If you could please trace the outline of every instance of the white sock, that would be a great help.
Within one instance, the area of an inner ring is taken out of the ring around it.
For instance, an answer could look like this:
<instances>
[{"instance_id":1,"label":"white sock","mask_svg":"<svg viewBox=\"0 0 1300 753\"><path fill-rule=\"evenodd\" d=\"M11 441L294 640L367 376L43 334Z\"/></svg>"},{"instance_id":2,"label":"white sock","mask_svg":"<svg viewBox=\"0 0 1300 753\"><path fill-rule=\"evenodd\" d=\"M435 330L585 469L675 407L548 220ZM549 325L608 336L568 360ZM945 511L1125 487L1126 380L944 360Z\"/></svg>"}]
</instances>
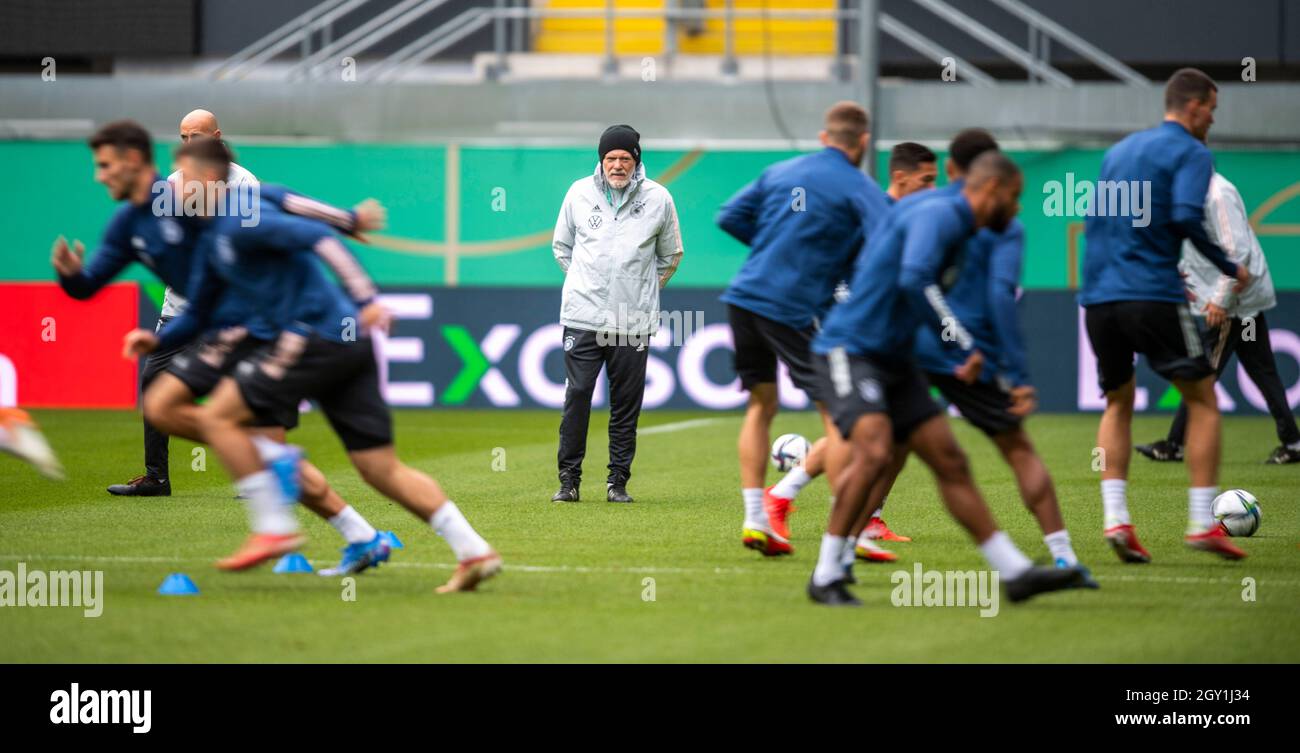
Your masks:
<instances>
[{"instance_id":1,"label":"white sock","mask_svg":"<svg viewBox=\"0 0 1300 753\"><path fill-rule=\"evenodd\" d=\"M1297 442L1286 445L1288 449L1296 451L1300 451L1300 442Z\"/></svg>"},{"instance_id":2,"label":"white sock","mask_svg":"<svg viewBox=\"0 0 1300 753\"><path fill-rule=\"evenodd\" d=\"M857 537L856 541L864 546L866 546L873 543L868 534L868 530L865 526L864 528Z\"/></svg>"},{"instance_id":3,"label":"white sock","mask_svg":"<svg viewBox=\"0 0 1300 753\"><path fill-rule=\"evenodd\" d=\"M1074 566L1078 564L1078 559L1072 547L1068 530L1062 529L1055 532L1044 535L1044 540L1054 560L1064 560L1067 566Z\"/></svg>"},{"instance_id":4,"label":"white sock","mask_svg":"<svg viewBox=\"0 0 1300 753\"><path fill-rule=\"evenodd\" d=\"M825 533L822 539L819 558L812 578L815 585L820 586L825 586L844 577L844 568L842 562L842 554L847 538Z\"/></svg>"},{"instance_id":5,"label":"white sock","mask_svg":"<svg viewBox=\"0 0 1300 753\"><path fill-rule=\"evenodd\" d=\"M1212 509L1213 500L1218 496L1218 487L1195 487L1189 488L1189 510L1188 533L1201 533L1212 528L1214 524Z\"/></svg>"},{"instance_id":6,"label":"white sock","mask_svg":"<svg viewBox=\"0 0 1300 753\"><path fill-rule=\"evenodd\" d=\"M873 512L871 516L872 519L879 519L882 517L883 507L886 500L882 500L880 507Z\"/></svg>"},{"instance_id":7,"label":"white sock","mask_svg":"<svg viewBox=\"0 0 1300 753\"><path fill-rule=\"evenodd\" d=\"M261 459L264 463L269 463L282 455L287 449L285 445L274 441L262 435L252 435L251 439L258 452Z\"/></svg>"},{"instance_id":8,"label":"white sock","mask_svg":"<svg viewBox=\"0 0 1300 753\"><path fill-rule=\"evenodd\" d=\"M794 499L798 494L812 479L801 464L790 471L773 487L772 494L777 497L788 499Z\"/></svg>"},{"instance_id":9,"label":"white sock","mask_svg":"<svg viewBox=\"0 0 1300 753\"><path fill-rule=\"evenodd\" d=\"M1032 561L1020 551L1005 532L997 531L978 546L993 570L998 571L1001 579L1006 580L1013 580L1019 577L1032 567Z\"/></svg>"},{"instance_id":10,"label":"white sock","mask_svg":"<svg viewBox=\"0 0 1300 753\"><path fill-rule=\"evenodd\" d=\"M451 500L447 500L431 517L430 522L435 531L447 541L458 561L463 561L491 553L491 547L472 527L457 507Z\"/></svg>"},{"instance_id":11,"label":"white sock","mask_svg":"<svg viewBox=\"0 0 1300 753\"><path fill-rule=\"evenodd\" d=\"M763 506L763 488L741 488L745 514L745 528L756 528L766 531L769 527L768 519Z\"/></svg>"},{"instance_id":12,"label":"white sock","mask_svg":"<svg viewBox=\"0 0 1300 753\"><path fill-rule=\"evenodd\" d=\"M349 544L367 543L373 540L377 532L364 517L348 504L338 514L328 519L329 523L338 531Z\"/></svg>"},{"instance_id":13,"label":"white sock","mask_svg":"<svg viewBox=\"0 0 1300 753\"><path fill-rule=\"evenodd\" d=\"M1104 512L1104 528L1108 529L1115 526L1130 524L1130 519L1126 499L1126 479L1106 479L1101 481L1101 490Z\"/></svg>"},{"instance_id":14,"label":"white sock","mask_svg":"<svg viewBox=\"0 0 1300 753\"><path fill-rule=\"evenodd\" d=\"M256 533L263 534L285 535L297 532L299 528L297 520L293 513L293 503L285 498L280 485L274 474L266 469L237 480L236 486L241 495L246 497L251 529Z\"/></svg>"}]
</instances>

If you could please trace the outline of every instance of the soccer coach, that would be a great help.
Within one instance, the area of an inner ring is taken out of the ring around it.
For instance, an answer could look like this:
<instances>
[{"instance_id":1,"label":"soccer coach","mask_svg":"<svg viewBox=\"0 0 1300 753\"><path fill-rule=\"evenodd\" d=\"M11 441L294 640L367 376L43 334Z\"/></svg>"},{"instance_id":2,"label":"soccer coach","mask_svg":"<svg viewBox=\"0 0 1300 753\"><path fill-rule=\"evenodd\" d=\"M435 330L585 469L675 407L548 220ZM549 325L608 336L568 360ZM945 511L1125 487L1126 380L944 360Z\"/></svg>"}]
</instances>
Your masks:
<instances>
[{"instance_id":1,"label":"soccer coach","mask_svg":"<svg viewBox=\"0 0 1300 753\"><path fill-rule=\"evenodd\" d=\"M610 394L608 502L633 502L626 489L635 452L637 424L644 393L649 338L658 331L660 290L675 272L683 253L675 204L665 187L645 177L638 133L629 125L613 125L604 131L598 145L599 161L593 175L574 181L563 200L553 238L553 253L565 276L561 308L566 378L566 390L558 454L560 488L551 501L578 502L593 391L602 366L606 367Z\"/></svg>"}]
</instances>

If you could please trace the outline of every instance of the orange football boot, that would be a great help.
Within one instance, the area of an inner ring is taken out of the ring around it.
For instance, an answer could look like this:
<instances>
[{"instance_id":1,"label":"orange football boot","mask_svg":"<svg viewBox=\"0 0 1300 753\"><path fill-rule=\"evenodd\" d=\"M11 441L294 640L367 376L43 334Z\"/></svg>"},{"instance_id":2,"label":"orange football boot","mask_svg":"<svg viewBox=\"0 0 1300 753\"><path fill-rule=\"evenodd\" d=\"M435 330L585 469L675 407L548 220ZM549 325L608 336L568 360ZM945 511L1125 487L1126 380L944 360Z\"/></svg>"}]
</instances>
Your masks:
<instances>
[{"instance_id":1,"label":"orange football boot","mask_svg":"<svg viewBox=\"0 0 1300 753\"><path fill-rule=\"evenodd\" d=\"M1123 524L1104 529L1104 536L1121 560L1127 563L1149 563L1152 559L1150 553L1141 545L1136 536L1134 527L1130 524Z\"/></svg>"},{"instance_id":2,"label":"orange football boot","mask_svg":"<svg viewBox=\"0 0 1300 753\"><path fill-rule=\"evenodd\" d=\"M502 559L495 551L490 551L488 554L462 561L445 584L436 589L437 593L467 592L475 590L480 583L498 574L502 568Z\"/></svg>"},{"instance_id":3,"label":"orange football boot","mask_svg":"<svg viewBox=\"0 0 1300 753\"><path fill-rule=\"evenodd\" d=\"M742 532L742 542L745 547L758 551L765 556L776 556L789 555L793 553L793 548L789 543L772 532L752 527L745 527Z\"/></svg>"},{"instance_id":4,"label":"orange football boot","mask_svg":"<svg viewBox=\"0 0 1300 753\"><path fill-rule=\"evenodd\" d=\"M775 485L764 489L763 502L764 510L767 515L772 532L782 539L788 542L791 536L788 526L788 515L798 509L794 507L792 499L774 496L771 492Z\"/></svg>"},{"instance_id":5,"label":"orange football boot","mask_svg":"<svg viewBox=\"0 0 1300 753\"><path fill-rule=\"evenodd\" d=\"M1185 538L1185 544L1191 548L1214 553L1225 559L1234 560L1245 559L1247 553L1229 541L1229 536L1221 526L1215 526L1208 530L1197 534L1188 534Z\"/></svg>"},{"instance_id":6,"label":"orange football boot","mask_svg":"<svg viewBox=\"0 0 1300 753\"><path fill-rule=\"evenodd\" d=\"M910 537L904 536L896 533L892 531L881 517L872 517L866 528L866 532L868 539L884 541L900 542L904 543L913 541Z\"/></svg>"},{"instance_id":7,"label":"orange football boot","mask_svg":"<svg viewBox=\"0 0 1300 753\"><path fill-rule=\"evenodd\" d=\"M239 550L216 563L217 568L228 571L238 571L248 569L270 559L288 554L300 549L307 539L301 533L283 534L254 534L249 536Z\"/></svg>"},{"instance_id":8,"label":"orange football boot","mask_svg":"<svg viewBox=\"0 0 1300 753\"><path fill-rule=\"evenodd\" d=\"M893 562L897 560L897 555L878 546L869 540L858 539L855 543L855 558L870 562Z\"/></svg>"}]
</instances>

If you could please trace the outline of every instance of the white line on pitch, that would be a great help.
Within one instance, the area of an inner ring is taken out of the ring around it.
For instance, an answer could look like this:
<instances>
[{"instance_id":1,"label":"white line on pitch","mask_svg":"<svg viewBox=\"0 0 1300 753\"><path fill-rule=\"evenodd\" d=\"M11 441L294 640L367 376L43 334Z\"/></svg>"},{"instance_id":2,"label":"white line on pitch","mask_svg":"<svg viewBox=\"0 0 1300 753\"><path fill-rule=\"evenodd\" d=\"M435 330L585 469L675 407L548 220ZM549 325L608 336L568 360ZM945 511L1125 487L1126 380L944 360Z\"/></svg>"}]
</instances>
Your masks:
<instances>
[{"instance_id":1,"label":"white line on pitch","mask_svg":"<svg viewBox=\"0 0 1300 753\"><path fill-rule=\"evenodd\" d=\"M643 429L638 430L638 436L648 435L673 432L707 425L717 423L720 419L712 418L704 418L702 419L694 419L675 422L658 425Z\"/></svg>"},{"instance_id":2,"label":"white line on pitch","mask_svg":"<svg viewBox=\"0 0 1300 753\"><path fill-rule=\"evenodd\" d=\"M728 574L743 575L759 571L738 567L703 567L699 568L644 566L615 567L558 565L554 566L516 564L506 560L506 570L535 573L611 574ZM215 558L201 558L28 554L24 555L0 554L0 561L20 561L43 560L148 564L211 563ZM1240 585L1240 579L1235 577L1213 578L1186 576L1093 575L1099 581L1111 581L1200 585ZM451 570L457 566L453 563L394 561L385 563L384 567L445 570ZM1300 587L1300 580L1259 580L1258 585Z\"/></svg>"},{"instance_id":3,"label":"white line on pitch","mask_svg":"<svg viewBox=\"0 0 1300 753\"><path fill-rule=\"evenodd\" d=\"M653 566L599 567L562 565L558 566L544 566L507 563L506 568L512 571L547 573L612 574L620 573L643 574L744 574L752 571L742 568L715 567L710 568L657 567ZM166 564L211 563L216 559L196 558L125 556L62 555L30 554L23 555L0 554L0 561L38 561L42 560L119 563L130 564ZM456 567L456 563L442 563L398 561L385 563L384 567L450 570Z\"/></svg>"}]
</instances>

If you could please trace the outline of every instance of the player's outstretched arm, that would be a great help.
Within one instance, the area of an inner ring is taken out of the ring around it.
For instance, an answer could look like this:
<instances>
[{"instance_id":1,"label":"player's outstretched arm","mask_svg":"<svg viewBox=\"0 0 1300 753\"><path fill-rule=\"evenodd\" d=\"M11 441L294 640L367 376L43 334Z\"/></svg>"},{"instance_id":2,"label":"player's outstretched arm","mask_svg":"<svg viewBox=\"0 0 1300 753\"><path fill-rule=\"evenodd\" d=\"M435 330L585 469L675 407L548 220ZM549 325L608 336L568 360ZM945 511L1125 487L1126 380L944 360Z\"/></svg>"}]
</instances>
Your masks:
<instances>
[{"instance_id":1,"label":"player's outstretched arm","mask_svg":"<svg viewBox=\"0 0 1300 753\"><path fill-rule=\"evenodd\" d=\"M331 228L322 222L299 216L277 214L264 217L256 226L242 227L227 236L235 248L246 253L294 254L308 249L333 271L343 288L358 307L364 307L373 301L378 293L377 286L354 255L336 236Z\"/></svg>"},{"instance_id":2,"label":"player's outstretched arm","mask_svg":"<svg viewBox=\"0 0 1300 753\"><path fill-rule=\"evenodd\" d=\"M51 252L51 263L60 278L72 277L82 272L84 256L84 246L79 240L75 240L71 250L65 237L61 235L54 242Z\"/></svg>"},{"instance_id":3,"label":"player's outstretched arm","mask_svg":"<svg viewBox=\"0 0 1300 753\"><path fill-rule=\"evenodd\" d=\"M720 208L715 219L716 224L723 230L748 246L757 232L757 222L763 194L762 183L763 178L761 174L758 179L745 186Z\"/></svg>"},{"instance_id":4,"label":"player's outstretched arm","mask_svg":"<svg viewBox=\"0 0 1300 753\"><path fill-rule=\"evenodd\" d=\"M133 259L124 225L123 215L118 214L105 231L100 245L87 266L84 261L84 248L81 242L74 240L71 249L62 235L56 239L51 250L51 262L56 272L61 287L69 296L81 300L88 299L113 280Z\"/></svg>"},{"instance_id":5,"label":"player's outstretched arm","mask_svg":"<svg viewBox=\"0 0 1300 753\"><path fill-rule=\"evenodd\" d=\"M150 330L139 328L129 331L124 337L122 354L125 359L133 361L156 350L158 346L158 336Z\"/></svg>"},{"instance_id":6,"label":"player's outstretched arm","mask_svg":"<svg viewBox=\"0 0 1300 753\"><path fill-rule=\"evenodd\" d=\"M360 323L365 331L377 329L387 332L391 329L392 315L377 299L378 288L361 264L330 228L320 222L301 217L284 215L275 217L265 217L257 226L241 229L231 242L241 250L255 252L286 253L313 253L333 271L343 289L358 308Z\"/></svg>"},{"instance_id":7,"label":"player's outstretched arm","mask_svg":"<svg viewBox=\"0 0 1300 753\"><path fill-rule=\"evenodd\" d=\"M263 183L260 188L262 196L289 214L317 220L365 242L364 233L384 230L387 224L387 210L378 200L371 198L364 200L351 210L343 209L307 196L280 185Z\"/></svg>"},{"instance_id":8,"label":"player's outstretched arm","mask_svg":"<svg viewBox=\"0 0 1300 753\"><path fill-rule=\"evenodd\" d=\"M215 238L206 237L195 250L195 260L186 294L188 304L183 312L166 325L158 334L154 344L155 349L174 349L195 339L208 328L211 316L225 288L225 284L220 277L211 271L208 259Z\"/></svg>"}]
</instances>

